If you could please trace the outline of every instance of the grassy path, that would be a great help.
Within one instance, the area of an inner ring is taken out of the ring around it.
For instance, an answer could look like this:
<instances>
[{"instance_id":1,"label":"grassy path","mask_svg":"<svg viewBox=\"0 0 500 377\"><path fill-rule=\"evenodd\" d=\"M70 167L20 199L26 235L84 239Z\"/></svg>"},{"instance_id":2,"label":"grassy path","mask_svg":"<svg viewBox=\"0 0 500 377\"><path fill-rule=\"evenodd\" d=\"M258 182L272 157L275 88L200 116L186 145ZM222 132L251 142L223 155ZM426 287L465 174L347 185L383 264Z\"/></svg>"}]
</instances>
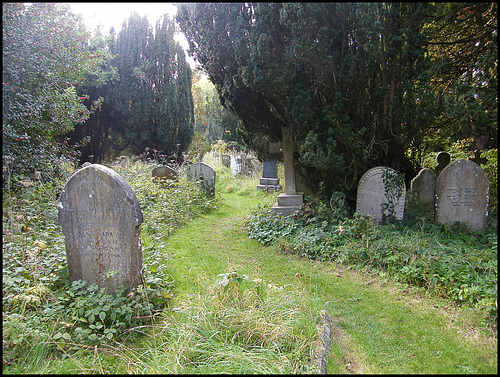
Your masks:
<instances>
[{"instance_id":1,"label":"grassy path","mask_svg":"<svg viewBox=\"0 0 500 377\"><path fill-rule=\"evenodd\" d=\"M437 299L422 298L417 294L367 275L363 275L332 264L302 259L295 255L277 253L273 247L266 247L248 238L243 227L244 217L249 214L262 199L260 195L242 196L234 193L223 193L225 205L215 213L198 218L171 237L165 251L173 257L166 264L175 281L177 305L188 295L194 293L203 294L203 286L199 284L200 278L215 280L217 275L235 269L242 274L281 286L288 284L297 284L307 291L310 305L318 309L327 311L333 319L332 338L332 352L327 366L330 373L497 373L497 338L480 328L478 319L466 310L451 309Z\"/></svg>"}]
</instances>

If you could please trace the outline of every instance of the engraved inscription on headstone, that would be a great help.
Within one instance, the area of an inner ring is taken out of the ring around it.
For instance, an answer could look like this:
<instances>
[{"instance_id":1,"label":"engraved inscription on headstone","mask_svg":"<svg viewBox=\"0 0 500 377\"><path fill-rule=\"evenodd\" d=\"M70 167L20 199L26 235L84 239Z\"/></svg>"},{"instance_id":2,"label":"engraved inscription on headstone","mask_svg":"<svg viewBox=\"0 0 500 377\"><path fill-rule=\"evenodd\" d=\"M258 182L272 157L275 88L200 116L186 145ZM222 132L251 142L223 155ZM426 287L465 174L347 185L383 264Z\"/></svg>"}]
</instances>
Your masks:
<instances>
[{"instance_id":1,"label":"engraved inscription on headstone","mask_svg":"<svg viewBox=\"0 0 500 377\"><path fill-rule=\"evenodd\" d=\"M140 225L143 221L143 216L135 194L123 178L110 168L97 164L92 164L77 171L69 178L62 192L58 205L58 218L64 234L69 273L72 281L82 279L106 288L108 292L113 292L121 285L128 289L135 289L142 281L142 252L140 240Z\"/></svg>"},{"instance_id":2,"label":"engraved inscription on headstone","mask_svg":"<svg viewBox=\"0 0 500 377\"><path fill-rule=\"evenodd\" d=\"M403 179L399 182L395 179L397 172L393 169L386 167L375 167L364 173L359 182L358 189L356 211L366 216L371 214L373 223L381 223L385 216L389 216L393 215L397 220L403 220L406 191L406 187Z\"/></svg>"},{"instance_id":3,"label":"engraved inscription on headstone","mask_svg":"<svg viewBox=\"0 0 500 377\"><path fill-rule=\"evenodd\" d=\"M446 167L441 173L437 179L436 184L436 222L439 224L452 224L456 222L463 223L469 228L473 230L485 229L487 225L487 212L489 197L489 181L485 172L475 163L466 159L459 159Z\"/></svg>"},{"instance_id":4,"label":"engraved inscription on headstone","mask_svg":"<svg viewBox=\"0 0 500 377\"><path fill-rule=\"evenodd\" d=\"M417 199L419 203L422 207L426 209L430 209L434 210L435 206L435 196L436 176L433 170L425 167L419 173L411 182L411 191L416 193Z\"/></svg>"}]
</instances>

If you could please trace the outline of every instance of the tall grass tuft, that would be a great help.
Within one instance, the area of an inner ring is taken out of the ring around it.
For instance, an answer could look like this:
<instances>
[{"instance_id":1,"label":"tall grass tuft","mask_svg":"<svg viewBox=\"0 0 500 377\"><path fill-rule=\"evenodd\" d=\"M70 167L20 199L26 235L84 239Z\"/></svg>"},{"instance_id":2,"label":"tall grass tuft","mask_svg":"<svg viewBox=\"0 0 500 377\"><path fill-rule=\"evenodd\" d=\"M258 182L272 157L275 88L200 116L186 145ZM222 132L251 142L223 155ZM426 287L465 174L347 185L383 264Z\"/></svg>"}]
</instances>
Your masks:
<instances>
[{"instance_id":1,"label":"tall grass tuft","mask_svg":"<svg viewBox=\"0 0 500 377\"><path fill-rule=\"evenodd\" d=\"M206 293L190 295L172 314L165 316L164 324L156 325L158 347L156 355L161 355L159 360L160 369L155 368L151 358L143 363L149 364L148 372L157 373L316 373L317 367L313 356L313 346L318 334L317 325L317 316L308 305L305 293L292 285L280 287L232 271L221 275L216 282L211 282L205 277L199 277L200 292ZM146 348L151 349L152 344L148 344Z\"/></svg>"}]
</instances>

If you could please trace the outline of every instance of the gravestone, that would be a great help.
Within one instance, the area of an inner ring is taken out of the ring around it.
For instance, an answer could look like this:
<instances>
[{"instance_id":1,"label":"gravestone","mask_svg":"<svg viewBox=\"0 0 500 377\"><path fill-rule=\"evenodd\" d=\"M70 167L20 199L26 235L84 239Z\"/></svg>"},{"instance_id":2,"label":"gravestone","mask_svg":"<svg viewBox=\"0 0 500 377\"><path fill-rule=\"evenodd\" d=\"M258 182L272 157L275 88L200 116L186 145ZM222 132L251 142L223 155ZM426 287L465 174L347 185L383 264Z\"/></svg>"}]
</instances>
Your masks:
<instances>
[{"instance_id":1,"label":"gravestone","mask_svg":"<svg viewBox=\"0 0 500 377\"><path fill-rule=\"evenodd\" d=\"M239 155L235 155L237 156L231 156L231 162L232 172L233 176L235 176L240 173L241 173L242 169L242 157Z\"/></svg>"},{"instance_id":2,"label":"gravestone","mask_svg":"<svg viewBox=\"0 0 500 377\"><path fill-rule=\"evenodd\" d=\"M187 175L188 179L195 181L199 184L201 188L208 190L210 193L215 194L215 180L216 174L214 168L207 164L203 162L198 162L191 165L187 168Z\"/></svg>"},{"instance_id":3,"label":"gravestone","mask_svg":"<svg viewBox=\"0 0 500 377\"><path fill-rule=\"evenodd\" d=\"M64 234L70 280L85 280L91 283L96 283L101 287L112 293L121 285L132 291L141 283L142 254L139 225L143 222L143 216L137 199L133 191L123 178L110 168L97 164L92 164L77 171L69 178L62 192L58 205L58 219Z\"/></svg>"},{"instance_id":4,"label":"gravestone","mask_svg":"<svg viewBox=\"0 0 500 377\"><path fill-rule=\"evenodd\" d=\"M484 229L487 225L487 221L489 194L489 181L487 176L483 169L475 163L466 159L458 159L446 167L441 173L437 179L436 184L436 214L435 219L437 224L452 224L456 222L463 223L470 229L475 230Z\"/></svg>"},{"instance_id":5,"label":"gravestone","mask_svg":"<svg viewBox=\"0 0 500 377\"><path fill-rule=\"evenodd\" d=\"M438 164L435 169L436 178L440 174L445 167L450 163L451 158L449 153L447 152L439 152L436 158Z\"/></svg>"},{"instance_id":6,"label":"gravestone","mask_svg":"<svg viewBox=\"0 0 500 377\"><path fill-rule=\"evenodd\" d=\"M231 156L227 155L222 155L222 162L225 167L230 168L231 164Z\"/></svg>"},{"instance_id":7,"label":"gravestone","mask_svg":"<svg viewBox=\"0 0 500 377\"><path fill-rule=\"evenodd\" d=\"M282 151L283 153L283 160L285 180L285 193L278 194L277 203L272 208L273 212L285 215L291 215L300 209L303 203L303 198L304 194L296 192L296 186L294 160L293 155L295 147L291 131L287 126L282 129L282 143L273 144L271 152Z\"/></svg>"},{"instance_id":8,"label":"gravestone","mask_svg":"<svg viewBox=\"0 0 500 377\"><path fill-rule=\"evenodd\" d=\"M173 169L167 166L159 166L161 167L156 167L152 172L152 176L155 182L156 181L161 183L165 183L168 180L177 180L178 178L178 173Z\"/></svg>"},{"instance_id":9,"label":"gravestone","mask_svg":"<svg viewBox=\"0 0 500 377\"><path fill-rule=\"evenodd\" d=\"M419 173L411 182L411 191L416 193L417 199L420 205L425 209L430 209L434 210L435 206L435 195L436 179L436 175L433 170L428 168L423 168Z\"/></svg>"},{"instance_id":10,"label":"gravestone","mask_svg":"<svg viewBox=\"0 0 500 377\"><path fill-rule=\"evenodd\" d=\"M263 172L261 180L260 178L260 183L257 187L257 189L264 190L281 190L281 184L279 184L279 179L277 176L277 169L276 160L268 160L263 162Z\"/></svg>"},{"instance_id":11,"label":"gravestone","mask_svg":"<svg viewBox=\"0 0 500 377\"><path fill-rule=\"evenodd\" d=\"M395 170L388 167L375 167L364 173L359 182L358 186L356 211L366 216L371 214L373 223L382 223L384 216L389 216L393 215L399 221L403 220L406 191L404 180L397 180L398 173Z\"/></svg>"}]
</instances>

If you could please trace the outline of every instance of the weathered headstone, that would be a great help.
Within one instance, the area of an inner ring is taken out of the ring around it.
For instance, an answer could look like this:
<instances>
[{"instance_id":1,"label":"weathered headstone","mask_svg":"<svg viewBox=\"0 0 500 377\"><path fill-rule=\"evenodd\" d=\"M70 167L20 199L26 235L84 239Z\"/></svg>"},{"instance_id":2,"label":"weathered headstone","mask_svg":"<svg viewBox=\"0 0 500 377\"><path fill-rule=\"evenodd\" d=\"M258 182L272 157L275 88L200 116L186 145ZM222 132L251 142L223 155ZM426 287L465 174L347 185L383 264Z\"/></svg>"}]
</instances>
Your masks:
<instances>
[{"instance_id":1,"label":"weathered headstone","mask_svg":"<svg viewBox=\"0 0 500 377\"><path fill-rule=\"evenodd\" d=\"M438 154L436 158L438 164L435 169L436 178L440 174L445 167L450 163L451 158L449 153L444 151L439 153Z\"/></svg>"},{"instance_id":2,"label":"weathered headstone","mask_svg":"<svg viewBox=\"0 0 500 377\"><path fill-rule=\"evenodd\" d=\"M281 184L279 184L279 179L277 176L277 169L276 160L268 160L263 162L263 172L261 180L260 178L260 183L257 187L257 189L264 190L268 189L269 190L281 190Z\"/></svg>"},{"instance_id":3,"label":"weathered headstone","mask_svg":"<svg viewBox=\"0 0 500 377\"><path fill-rule=\"evenodd\" d=\"M203 162L198 162L191 165L187 168L187 175L188 179L193 180L199 183L201 187L207 190L213 194L215 194L215 180L216 174L214 168L207 164Z\"/></svg>"},{"instance_id":4,"label":"weathered headstone","mask_svg":"<svg viewBox=\"0 0 500 377\"><path fill-rule=\"evenodd\" d=\"M97 164L92 164L77 171L69 178L62 192L58 205L58 218L65 237L66 254L71 281L82 279L106 288L108 292L113 292L121 285L130 290L141 284L142 254L140 235L140 225L143 221L143 216L136 196L125 180L110 168Z\"/></svg>"},{"instance_id":5,"label":"weathered headstone","mask_svg":"<svg viewBox=\"0 0 500 377\"><path fill-rule=\"evenodd\" d=\"M366 216L371 214L373 223L380 223L384 220L384 216L393 216L398 220L403 220L406 191L404 180L398 179L399 175L394 169L387 167L375 167L364 173L359 182L358 187L356 211Z\"/></svg>"},{"instance_id":6,"label":"weathered headstone","mask_svg":"<svg viewBox=\"0 0 500 377\"><path fill-rule=\"evenodd\" d=\"M300 209L303 203L303 198L304 194L296 192L296 185L295 174L294 159L293 155L295 147L292 134L288 127L284 127L282 130L282 142L280 148L283 153L283 160L285 180L285 193L278 194L277 203L271 208L275 212L284 215L289 215L294 213ZM276 151L276 146L273 147Z\"/></svg>"},{"instance_id":7,"label":"weathered headstone","mask_svg":"<svg viewBox=\"0 0 500 377\"><path fill-rule=\"evenodd\" d=\"M168 180L177 180L178 178L178 173L173 169L167 166L161 166L154 169L153 168L152 175L153 179L161 183L165 183Z\"/></svg>"},{"instance_id":8,"label":"weathered headstone","mask_svg":"<svg viewBox=\"0 0 500 377\"><path fill-rule=\"evenodd\" d=\"M436 214L435 219L438 224L452 224L456 222L462 223L472 230L486 229L487 221L489 194L489 181L487 176L483 169L475 163L466 159L458 159L446 167L437 178L436 185Z\"/></svg>"},{"instance_id":9,"label":"weathered headstone","mask_svg":"<svg viewBox=\"0 0 500 377\"><path fill-rule=\"evenodd\" d=\"M227 155L224 155L223 153L222 158L222 162L225 167L230 168L231 164L231 156Z\"/></svg>"},{"instance_id":10,"label":"weathered headstone","mask_svg":"<svg viewBox=\"0 0 500 377\"><path fill-rule=\"evenodd\" d=\"M411 191L416 193L417 199L420 205L425 209L430 209L434 210L435 206L435 198L436 176L433 170L428 168L423 168L419 173L411 182Z\"/></svg>"}]
</instances>

